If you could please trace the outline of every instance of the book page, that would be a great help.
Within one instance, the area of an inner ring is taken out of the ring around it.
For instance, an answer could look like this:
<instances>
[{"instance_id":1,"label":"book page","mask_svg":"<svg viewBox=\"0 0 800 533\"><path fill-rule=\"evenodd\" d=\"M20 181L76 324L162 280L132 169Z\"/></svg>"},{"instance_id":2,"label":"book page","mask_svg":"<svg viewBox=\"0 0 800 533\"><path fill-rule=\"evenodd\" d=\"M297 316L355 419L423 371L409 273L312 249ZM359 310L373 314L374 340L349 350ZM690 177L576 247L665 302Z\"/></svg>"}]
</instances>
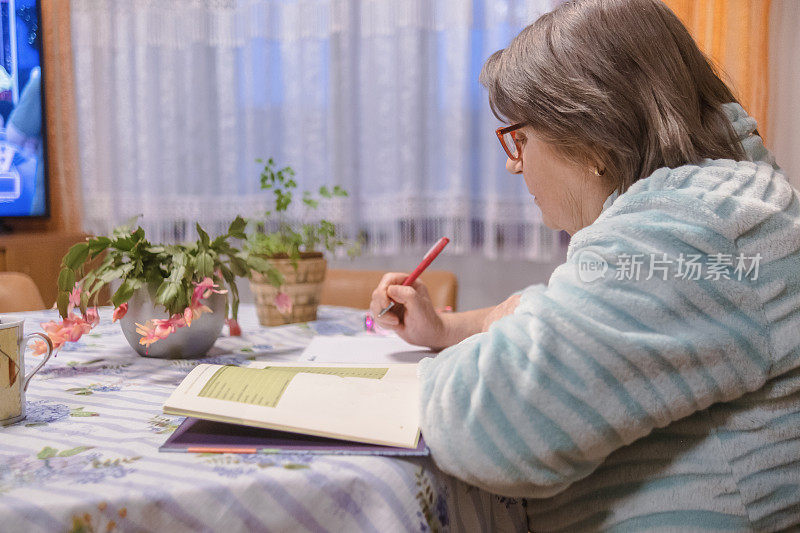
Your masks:
<instances>
[{"instance_id":1,"label":"book page","mask_svg":"<svg viewBox=\"0 0 800 533\"><path fill-rule=\"evenodd\" d=\"M408 343L396 335L360 335L356 336L338 335L316 335L300 356L301 361L356 363L416 363L426 357L434 357L437 353L425 347L417 346Z\"/></svg>"},{"instance_id":2,"label":"book page","mask_svg":"<svg viewBox=\"0 0 800 533\"><path fill-rule=\"evenodd\" d=\"M354 365L305 363L278 363L261 361L264 368L226 366L202 364L193 369L164 404L164 412L207 419L390 446L416 447L419 432L417 364Z\"/></svg>"}]
</instances>

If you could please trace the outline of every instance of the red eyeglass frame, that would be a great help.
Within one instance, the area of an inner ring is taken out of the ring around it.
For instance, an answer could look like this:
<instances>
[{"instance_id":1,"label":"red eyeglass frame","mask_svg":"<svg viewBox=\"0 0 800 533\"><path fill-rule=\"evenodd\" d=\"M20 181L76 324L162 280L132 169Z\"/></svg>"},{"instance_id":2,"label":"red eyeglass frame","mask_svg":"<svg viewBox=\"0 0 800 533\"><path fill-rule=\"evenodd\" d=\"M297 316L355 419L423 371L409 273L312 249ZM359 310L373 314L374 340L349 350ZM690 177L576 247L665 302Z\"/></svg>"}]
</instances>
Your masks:
<instances>
[{"instance_id":1,"label":"red eyeglass frame","mask_svg":"<svg viewBox=\"0 0 800 533\"><path fill-rule=\"evenodd\" d=\"M510 159L516 161L522 158L522 151L521 146L515 135L515 131L521 128L526 124L522 123L517 123L512 125L501 127L496 129L496 134L505 152ZM510 133L517 149L517 157L513 156L509 148L506 144L503 137L505 133Z\"/></svg>"}]
</instances>

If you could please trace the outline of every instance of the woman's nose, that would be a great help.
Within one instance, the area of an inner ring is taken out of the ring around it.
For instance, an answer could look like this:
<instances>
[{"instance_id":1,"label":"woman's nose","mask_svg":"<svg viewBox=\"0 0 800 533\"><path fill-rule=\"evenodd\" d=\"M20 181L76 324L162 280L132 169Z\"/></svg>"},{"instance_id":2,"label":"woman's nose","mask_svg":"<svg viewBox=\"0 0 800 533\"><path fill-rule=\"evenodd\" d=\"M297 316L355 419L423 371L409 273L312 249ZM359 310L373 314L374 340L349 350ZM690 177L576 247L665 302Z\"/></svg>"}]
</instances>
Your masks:
<instances>
[{"instance_id":1,"label":"woman's nose","mask_svg":"<svg viewBox=\"0 0 800 533\"><path fill-rule=\"evenodd\" d=\"M514 174L518 174L522 172L522 164L521 159L515 159L507 158L506 165L505 165L508 172Z\"/></svg>"}]
</instances>

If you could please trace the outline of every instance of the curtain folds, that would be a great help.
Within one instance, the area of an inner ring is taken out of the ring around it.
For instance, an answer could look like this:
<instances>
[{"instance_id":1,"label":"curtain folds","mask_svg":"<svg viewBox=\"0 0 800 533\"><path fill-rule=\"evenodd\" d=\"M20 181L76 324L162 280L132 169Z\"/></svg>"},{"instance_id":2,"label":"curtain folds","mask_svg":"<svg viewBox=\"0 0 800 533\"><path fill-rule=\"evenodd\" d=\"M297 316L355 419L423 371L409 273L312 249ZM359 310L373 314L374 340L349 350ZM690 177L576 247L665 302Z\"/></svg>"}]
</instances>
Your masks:
<instances>
[{"instance_id":1,"label":"curtain folds","mask_svg":"<svg viewBox=\"0 0 800 533\"><path fill-rule=\"evenodd\" d=\"M256 218L268 208L271 196L259 190L259 157L294 167L301 188L314 189L325 183L343 185L351 196L322 203L318 212L353 234L365 232L368 253L390 254L425 247L444 234L451 238L450 252L549 260L559 249L558 235L544 227L521 179L504 171L504 156L493 131L498 126L477 79L484 59L507 44L522 27L553 7L555 0L404 0L173 0L169 2L94 0L72 0L74 52L81 167L85 202L84 225L89 232L104 232L133 215L143 214L142 224L154 240L174 241L194 237L194 221L217 233L237 214Z\"/></svg>"},{"instance_id":2,"label":"curtain folds","mask_svg":"<svg viewBox=\"0 0 800 533\"><path fill-rule=\"evenodd\" d=\"M555 0L194 0L151 1L71 0L80 164L83 190L85 230L102 233L137 213L153 240L176 241L194 237L194 222L218 233L237 214L256 218L268 208L271 196L258 190L259 167L254 159L270 157L295 169L301 189L336 183L350 191L350 197L322 203L319 212L353 235L365 232L367 253L392 254L425 247L442 235L451 237L450 253L477 253L489 257L548 259L559 253L559 235L545 228L520 178L505 173L503 154L492 131L497 125L477 80L484 59L507 44L520 29L559 2ZM728 79L769 143L767 72L769 0L666 0Z\"/></svg>"},{"instance_id":3,"label":"curtain folds","mask_svg":"<svg viewBox=\"0 0 800 533\"><path fill-rule=\"evenodd\" d=\"M800 49L800 3L795 0L773 0L770 11L770 55L769 130L763 132L768 140L768 147L774 152L776 159L790 181L796 188L800 188L800 116L800 61L797 54Z\"/></svg>"},{"instance_id":4,"label":"curtain folds","mask_svg":"<svg viewBox=\"0 0 800 533\"><path fill-rule=\"evenodd\" d=\"M768 130L769 62L769 17L771 0L663 0L687 27L701 49L717 66L723 79L731 88L749 114L757 120L760 133L764 136Z\"/></svg>"}]
</instances>

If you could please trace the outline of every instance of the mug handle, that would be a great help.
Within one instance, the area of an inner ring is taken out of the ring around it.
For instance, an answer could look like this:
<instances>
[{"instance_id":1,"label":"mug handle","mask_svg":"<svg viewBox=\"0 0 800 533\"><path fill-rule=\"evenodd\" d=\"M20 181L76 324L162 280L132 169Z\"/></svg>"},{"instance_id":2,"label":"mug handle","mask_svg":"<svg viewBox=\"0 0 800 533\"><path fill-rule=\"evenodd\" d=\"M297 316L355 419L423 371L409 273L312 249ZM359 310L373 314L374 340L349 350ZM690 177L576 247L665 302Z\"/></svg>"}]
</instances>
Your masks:
<instances>
[{"instance_id":1,"label":"mug handle","mask_svg":"<svg viewBox=\"0 0 800 533\"><path fill-rule=\"evenodd\" d=\"M26 391L31 378L36 374L49 359L52 355L53 351L53 344L50 338L45 334L38 332L25 335L25 350L28 343L32 337L41 337L47 345L48 349L45 357L39 364L25 379L23 383L23 391Z\"/></svg>"}]
</instances>

